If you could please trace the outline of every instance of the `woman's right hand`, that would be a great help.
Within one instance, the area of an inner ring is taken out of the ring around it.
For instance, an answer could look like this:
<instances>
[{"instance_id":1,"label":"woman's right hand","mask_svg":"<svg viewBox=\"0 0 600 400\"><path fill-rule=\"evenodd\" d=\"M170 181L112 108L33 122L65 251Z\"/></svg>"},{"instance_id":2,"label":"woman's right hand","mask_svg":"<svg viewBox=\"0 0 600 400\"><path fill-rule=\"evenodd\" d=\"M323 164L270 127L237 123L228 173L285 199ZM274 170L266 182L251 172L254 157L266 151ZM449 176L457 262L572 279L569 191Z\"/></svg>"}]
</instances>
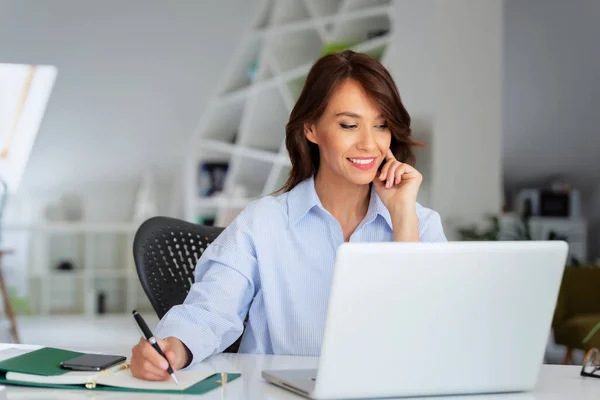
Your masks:
<instances>
[{"instance_id":1,"label":"woman's right hand","mask_svg":"<svg viewBox=\"0 0 600 400\"><path fill-rule=\"evenodd\" d=\"M134 377L146 380L161 381L171 379L167 371L168 365L166 359L159 354L145 338L141 338L139 342L132 349L132 355L130 365L130 369ZM164 339L156 339L158 343L174 371L178 370L188 364L188 352L186 346L178 339L174 337L168 337Z\"/></svg>"}]
</instances>

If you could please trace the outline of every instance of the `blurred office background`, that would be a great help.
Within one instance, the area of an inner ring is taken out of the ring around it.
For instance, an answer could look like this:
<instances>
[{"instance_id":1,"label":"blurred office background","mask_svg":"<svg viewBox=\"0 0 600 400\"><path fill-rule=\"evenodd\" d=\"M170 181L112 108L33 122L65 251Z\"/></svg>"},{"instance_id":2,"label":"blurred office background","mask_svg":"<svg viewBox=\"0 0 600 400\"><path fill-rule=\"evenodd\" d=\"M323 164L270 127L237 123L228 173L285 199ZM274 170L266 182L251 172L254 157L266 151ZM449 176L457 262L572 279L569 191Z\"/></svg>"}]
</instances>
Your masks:
<instances>
[{"instance_id":1,"label":"blurred office background","mask_svg":"<svg viewBox=\"0 0 600 400\"><path fill-rule=\"evenodd\" d=\"M600 102L599 3L592 0L557 1L397 0L272 0L151 1L0 0L0 176L9 186L0 223L3 274L21 342L113 349L115 341L130 349L138 335L127 314L136 307L154 323L157 319L138 281L132 257L132 238L141 222L152 215L170 216L202 224L226 226L249 201L279 189L290 169L283 142L285 124L312 62L326 52L348 47L371 54L389 67L413 120L414 136L428 144L418 152L417 166L424 176L419 202L440 212L449 240L566 239L572 247L567 267L574 283L563 290L586 306L567 315L585 322L579 333L600 321L600 267L600 178L600 137L595 119ZM546 362L562 362L567 347L584 348L576 334L573 344L556 344L550 335ZM1 341L12 341L10 317L3 313ZM581 272L597 286L578 287Z\"/></svg>"}]
</instances>

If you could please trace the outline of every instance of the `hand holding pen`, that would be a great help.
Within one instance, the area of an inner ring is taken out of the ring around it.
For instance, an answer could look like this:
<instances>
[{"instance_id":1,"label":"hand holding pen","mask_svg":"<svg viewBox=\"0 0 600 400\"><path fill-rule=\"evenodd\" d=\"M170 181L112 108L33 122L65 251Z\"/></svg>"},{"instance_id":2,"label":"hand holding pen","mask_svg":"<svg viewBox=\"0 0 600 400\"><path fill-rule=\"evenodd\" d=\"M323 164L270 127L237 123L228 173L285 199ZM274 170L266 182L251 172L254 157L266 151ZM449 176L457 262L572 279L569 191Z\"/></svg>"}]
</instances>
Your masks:
<instances>
[{"instance_id":1,"label":"hand holding pen","mask_svg":"<svg viewBox=\"0 0 600 400\"><path fill-rule=\"evenodd\" d=\"M170 337L163 339L155 338L143 319L140 314L134 311L132 315L136 324L143 336L138 343L133 347L130 368L134 377L147 380L158 380L162 381L172 379L177 383L177 379L174 371L188 364L188 354L187 350L181 341L174 337Z\"/></svg>"}]
</instances>

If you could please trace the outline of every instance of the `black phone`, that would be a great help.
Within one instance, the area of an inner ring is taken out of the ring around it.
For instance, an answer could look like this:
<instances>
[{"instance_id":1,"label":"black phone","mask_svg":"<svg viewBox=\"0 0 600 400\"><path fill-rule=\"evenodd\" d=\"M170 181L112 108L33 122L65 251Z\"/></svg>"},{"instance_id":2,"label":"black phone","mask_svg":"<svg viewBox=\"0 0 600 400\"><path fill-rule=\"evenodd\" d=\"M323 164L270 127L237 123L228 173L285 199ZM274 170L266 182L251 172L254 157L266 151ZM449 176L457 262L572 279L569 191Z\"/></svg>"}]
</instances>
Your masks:
<instances>
[{"instance_id":1,"label":"black phone","mask_svg":"<svg viewBox=\"0 0 600 400\"><path fill-rule=\"evenodd\" d=\"M111 367L125 361L127 357L121 356L98 354L85 354L59 363L61 368L76 371L100 371Z\"/></svg>"}]
</instances>

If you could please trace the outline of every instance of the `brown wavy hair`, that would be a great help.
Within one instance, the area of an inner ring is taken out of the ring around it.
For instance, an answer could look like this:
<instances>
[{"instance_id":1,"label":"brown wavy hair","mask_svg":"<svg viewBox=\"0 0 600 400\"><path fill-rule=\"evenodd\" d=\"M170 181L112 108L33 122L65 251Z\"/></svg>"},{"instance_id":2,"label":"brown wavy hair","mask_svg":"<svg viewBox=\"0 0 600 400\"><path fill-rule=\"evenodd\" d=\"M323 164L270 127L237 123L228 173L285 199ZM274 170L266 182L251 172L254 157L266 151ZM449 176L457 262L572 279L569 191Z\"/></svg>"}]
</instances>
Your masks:
<instances>
[{"instance_id":1,"label":"brown wavy hair","mask_svg":"<svg viewBox=\"0 0 600 400\"><path fill-rule=\"evenodd\" d=\"M415 158L412 147L424 145L411 138L411 119L401 100L398 90L393 79L387 69L378 61L366 54L347 50L338 53L326 55L317 60L310 70L298 100L293 109L286 127L286 146L293 167L286 182L279 192L288 192L301 182L318 172L320 156L318 146L305 138L304 123L316 123L322 116L332 95L340 84L348 79L357 81L371 98L377 102L392 134L390 147L395 157L400 161L414 166Z\"/></svg>"}]
</instances>

